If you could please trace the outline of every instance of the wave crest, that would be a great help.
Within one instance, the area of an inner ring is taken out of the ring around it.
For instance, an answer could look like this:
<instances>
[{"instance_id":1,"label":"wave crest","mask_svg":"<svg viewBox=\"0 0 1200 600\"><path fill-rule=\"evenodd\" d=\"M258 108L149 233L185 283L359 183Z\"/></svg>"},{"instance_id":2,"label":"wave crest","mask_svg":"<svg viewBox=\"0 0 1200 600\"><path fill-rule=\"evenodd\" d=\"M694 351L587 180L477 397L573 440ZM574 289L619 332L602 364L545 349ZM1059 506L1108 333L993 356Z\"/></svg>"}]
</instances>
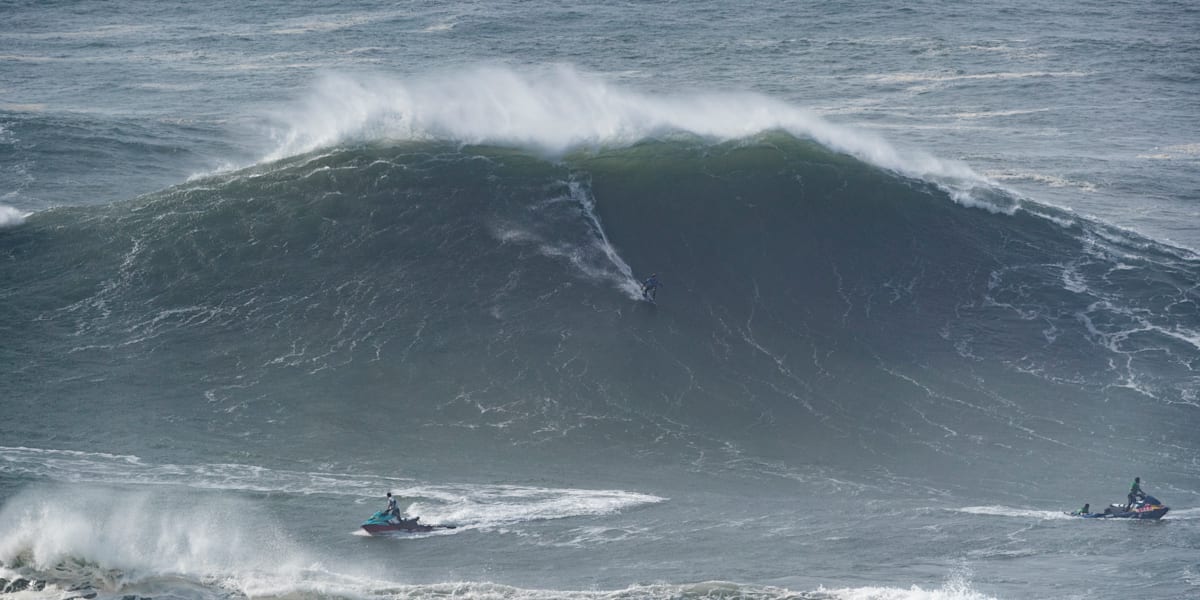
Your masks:
<instances>
[{"instance_id":1,"label":"wave crest","mask_svg":"<svg viewBox=\"0 0 1200 600\"><path fill-rule=\"evenodd\" d=\"M522 71L501 67L478 67L460 72L400 80L384 75L327 75L317 82L309 98L275 115L274 147L265 160L275 160L347 142L434 140L519 147L556 157L577 149L627 146L648 139L684 134L720 141L740 140L768 131L781 130L886 169L941 185L962 203L1010 214L1014 209L1011 198L997 205L993 200L996 186L961 162L939 158L917 149L901 149L873 134L827 121L808 110L753 92L650 94L615 85L599 75L582 72L566 64Z\"/></svg>"}]
</instances>

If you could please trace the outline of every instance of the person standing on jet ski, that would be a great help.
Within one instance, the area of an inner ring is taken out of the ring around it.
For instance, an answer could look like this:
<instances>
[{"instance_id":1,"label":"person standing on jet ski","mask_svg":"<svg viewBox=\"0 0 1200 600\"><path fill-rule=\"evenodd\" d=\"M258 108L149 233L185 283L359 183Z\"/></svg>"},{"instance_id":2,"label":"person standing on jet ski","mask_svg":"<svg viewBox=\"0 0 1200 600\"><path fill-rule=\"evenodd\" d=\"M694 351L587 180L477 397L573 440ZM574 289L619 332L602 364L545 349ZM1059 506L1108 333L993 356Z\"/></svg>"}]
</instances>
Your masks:
<instances>
[{"instance_id":1,"label":"person standing on jet ski","mask_svg":"<svg viewBox=\"0 0 1200 600\"><path fill-rule=\"evenodd\" d=\"M1144 497L1145 493L1140 489L1140 477L1135 477L1129 493L1127 497L1127 504L1125 508L1126 511L1130 510L1134 503Z\"/></svg>"},{"instance_id":2,"label":"person standing on jet ski","mask_svg":"<svg viewBox=\"0 0 1200 600\"><path fill-rule=\"evenodd\" d=\"M386 493L387 499L387 505L385 512L389 517L393 516L402 521L404 521L399 510L397 501L390 491Z\"/></svg>"},{"instance_id":3,"label":"person standing on jet ski","mask_svg":"<svg viewBox=\"0 0 1200 600\"><path fill-rule=\"evenodd\" d=\"M421 517L417 516L410 519L406 519L401 515L396 498L389 491L386 495L388 499L385 513L389 519L394 516L397 520L397 524L406 526L411 525L416 525Z\"/></svg>"}]
</instances>

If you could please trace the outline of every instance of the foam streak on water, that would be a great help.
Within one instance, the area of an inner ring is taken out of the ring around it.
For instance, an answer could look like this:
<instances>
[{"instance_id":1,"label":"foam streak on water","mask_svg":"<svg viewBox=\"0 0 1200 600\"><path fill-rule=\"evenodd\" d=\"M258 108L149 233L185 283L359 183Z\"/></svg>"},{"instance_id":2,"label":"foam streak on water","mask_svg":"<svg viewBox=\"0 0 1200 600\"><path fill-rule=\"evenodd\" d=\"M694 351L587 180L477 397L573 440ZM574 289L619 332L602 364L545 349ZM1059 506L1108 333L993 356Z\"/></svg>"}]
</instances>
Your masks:
<instances>
[{"instance_id":1,"label":"foam streak on water","mask_svg":"<svg viewBox=\"0 0 1200 600\"><path fill-rule=\"evenodd\" d=\"M430 516L432 520L480 526L492 526L508 522L615 513L634 506L664 502L665 498L647 494L617 490L581 490L553 489L514 485L492 485L437 483L339 473L319 473L284 471L250 465L228 464L185 465L167 464L148 464L138 457L66 451L0 447L0 473L85 485L91 484L184 487L197 489L335 496L347 496L358 499L379 496L382 488L403 498L419 500L408 509L412 514Z\"/></svg>"}]
</instances>

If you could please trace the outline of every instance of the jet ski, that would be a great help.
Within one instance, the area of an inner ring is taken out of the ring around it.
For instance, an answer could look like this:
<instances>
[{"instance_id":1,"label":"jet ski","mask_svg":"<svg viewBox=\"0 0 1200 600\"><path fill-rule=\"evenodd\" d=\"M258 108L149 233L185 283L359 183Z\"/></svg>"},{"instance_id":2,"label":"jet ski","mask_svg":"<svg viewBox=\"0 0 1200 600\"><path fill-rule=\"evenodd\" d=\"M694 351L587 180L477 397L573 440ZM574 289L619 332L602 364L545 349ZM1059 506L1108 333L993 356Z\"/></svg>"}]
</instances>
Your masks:
<instances>
[{"instance_id":1,"label":"jet ski","mask_svg":"<svg viewBox=\"0 0 1200 600\"><path fill-rule=\"evenodd\" d=\"M1086 518L1113 519L1111 518L1157 520L1163 517L1169 511L1169 507L1162 505L1160 501L1150 495L1143 495L1127 510L1125 504L1112 504L1102 512L1082 512L1078 511L1065 514L1077 517Z\"/></svg>"},{"instance_id":2,"label":"jet ski","mask_svg":"<svg viewBox=\"0 0 1200 600\"><path fill-rule=\"evenodd\" d=\"M440 529L456 529L455 525L432 525L419 522L420 516L409 519L391 517L386 511L380 511L375 513L360 526L371 535L390 533L412 533L427 532Z\"/></svg>"}]
</instances>

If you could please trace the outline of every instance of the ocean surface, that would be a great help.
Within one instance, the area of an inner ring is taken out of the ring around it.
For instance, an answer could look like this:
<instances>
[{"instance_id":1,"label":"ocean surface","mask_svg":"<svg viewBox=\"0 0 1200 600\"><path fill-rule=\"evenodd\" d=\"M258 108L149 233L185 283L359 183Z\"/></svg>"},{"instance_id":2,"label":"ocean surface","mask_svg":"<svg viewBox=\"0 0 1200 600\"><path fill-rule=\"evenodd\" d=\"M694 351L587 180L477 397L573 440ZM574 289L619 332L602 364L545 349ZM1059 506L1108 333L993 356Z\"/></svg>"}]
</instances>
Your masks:
<instances>
[{"instance_id":1,"label":"ocean surface","mask_svg":"<svg viewBox=\"0 0 1200 600\"><path fill-rule=\"evenodd\" d=\"M710 599L913 600L1199 598L1200 582L1200 7L1192 2L567 2L164 2L0 2L0 600ZM1172 509L1160 522L1074 519L1063 512L1123 501L1133 477ZM456 529L372 538L359 528L393 491L406 514ZM639 282L655 272L663 283L655 305L641 300Z\"/></svg>"}]
</instances>

